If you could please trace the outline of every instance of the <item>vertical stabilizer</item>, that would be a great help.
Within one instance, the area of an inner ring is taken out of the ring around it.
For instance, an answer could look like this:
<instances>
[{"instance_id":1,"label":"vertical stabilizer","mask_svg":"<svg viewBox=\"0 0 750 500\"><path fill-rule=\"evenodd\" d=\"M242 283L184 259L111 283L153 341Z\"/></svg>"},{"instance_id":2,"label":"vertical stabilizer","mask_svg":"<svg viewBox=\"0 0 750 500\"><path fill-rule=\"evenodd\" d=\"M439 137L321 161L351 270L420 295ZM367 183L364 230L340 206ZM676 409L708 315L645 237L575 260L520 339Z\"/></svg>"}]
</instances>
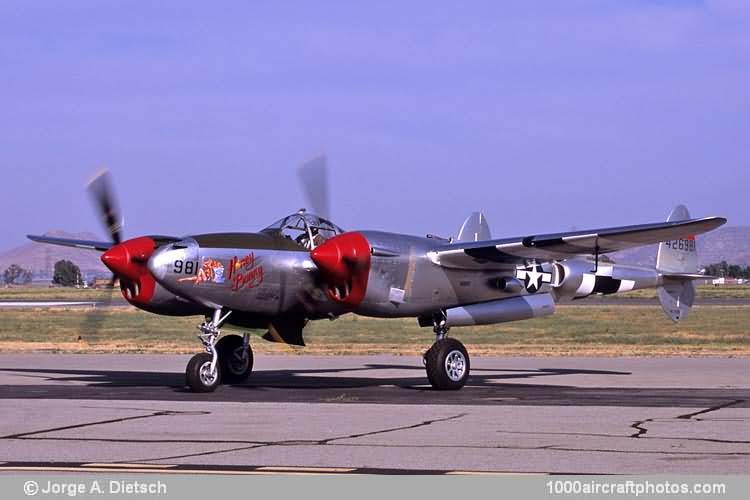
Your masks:
<instances>
[{"instance_id":1,"label":"vertical stabilizer","mask_svg":"<svg viewBox=\"0 0 750 500\"><path fill-rule=\"evenodd\" d=\"M457 241L461 242L491 240L491 233L485 217L482 212L473 212L464 222L458 234Z\"/></svg>"},{"instance_id":2,"label":"vertical stabilizer","mask_svg":"<svg viewBox=\"0 0 750 500\"><path fill-rule=\"evenodd\" d=\"M656 264L656 270L663 275L663 284L657 288L657 295L664 310L668 317L676 322L686 317L694 301L695 293L695 286L693 280L699 269L695 236L688 236L685 238L663 242L659 244ZM681 221L691 219L687 208L683 205L678 205L667 218L667 222Z\"/></svg>"},{"instance_id":3,"label":"vertical stabilizer","mask_svg":"<svg viewBox=\"0 0 750 500\"><path fill-rule=\"evenodd\" d=\"M656 267L658 271L665 273L675 273L696 274L699 270L695 236L689 236L684 239L672 240L660 243L658 250ZM682 221L690 219L690 215L687 209L684 205L678 205L671 213L666 222L673 222Z\"/></svg>"}]
</instances>

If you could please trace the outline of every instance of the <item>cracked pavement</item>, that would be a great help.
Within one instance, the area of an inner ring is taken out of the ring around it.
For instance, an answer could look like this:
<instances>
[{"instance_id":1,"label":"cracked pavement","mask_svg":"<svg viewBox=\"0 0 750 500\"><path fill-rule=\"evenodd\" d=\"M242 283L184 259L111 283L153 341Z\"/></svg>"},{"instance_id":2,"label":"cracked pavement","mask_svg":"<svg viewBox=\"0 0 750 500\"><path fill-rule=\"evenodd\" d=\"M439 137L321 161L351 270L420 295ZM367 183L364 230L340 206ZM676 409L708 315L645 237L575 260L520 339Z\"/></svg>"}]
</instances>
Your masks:
<instances>
[{"instance_id":1,"label":"cracked pavement","mask_svg":"<svg viewBox=\"0 0 750 500\"><path fill-rule=\"evenodd\" d=\"M473 358L470 384L459 392L440 392L429 389L419 358L386 356L354 357L258 356L254 376L244 385L223 387L214 394L191 394L181 388L187 355L82 355L0 354L0 463L40 465L102 463L157 464L243 468L267 466L353 468L369 470L530 472L549 473L750 473L750 360L722 358Z\"/></svg>"}]
</instances>

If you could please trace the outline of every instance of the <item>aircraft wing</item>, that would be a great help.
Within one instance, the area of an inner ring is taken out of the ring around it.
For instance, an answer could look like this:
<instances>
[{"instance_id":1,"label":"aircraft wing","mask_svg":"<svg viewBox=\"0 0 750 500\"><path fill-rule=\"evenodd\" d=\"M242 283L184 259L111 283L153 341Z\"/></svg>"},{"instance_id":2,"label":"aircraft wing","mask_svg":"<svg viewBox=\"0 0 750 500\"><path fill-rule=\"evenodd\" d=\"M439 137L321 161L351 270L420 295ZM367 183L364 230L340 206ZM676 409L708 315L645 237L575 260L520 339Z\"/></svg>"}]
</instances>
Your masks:
<instances>
[{"instance_id":1,"label":"aircraft wing","mask_svg":"<svg viewBox=\"0 0 750 500\"><path fill-rule=\"evenodd\" d=\"M580 231L474 242L461 242L440 247L429 253L431 260L436 264L449 268L472 269L506 268L532 260L544 261L565 259L581 255L603 254L635 247L679 239L691 239L697 234L705 233L726 223L726 219L721 217L708 217L706 218Z\"/></svg>"},{"instance_id":2,"label":"aircraft wing","mask_svg":"<svg viewBox=\"0 0 750 500\"><path fill-rule=\"evenodd\" d=\"M109 250L113 246L113 242L107 242L58 238L45 236L27 235L27 238L35 242L64 246L101 251Z\"/></svg>"}]
</instances>

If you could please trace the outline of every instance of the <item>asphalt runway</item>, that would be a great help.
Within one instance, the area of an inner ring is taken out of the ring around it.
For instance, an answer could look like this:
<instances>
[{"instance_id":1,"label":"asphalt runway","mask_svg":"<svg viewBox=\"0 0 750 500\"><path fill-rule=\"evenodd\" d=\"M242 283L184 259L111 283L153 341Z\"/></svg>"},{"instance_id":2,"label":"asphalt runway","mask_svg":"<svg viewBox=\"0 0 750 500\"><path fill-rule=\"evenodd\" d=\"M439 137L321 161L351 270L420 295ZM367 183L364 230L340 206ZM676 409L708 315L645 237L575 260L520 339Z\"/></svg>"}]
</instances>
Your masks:
<instances>
[{"instance_id":1,"label":"asphalt runway","mask_svg":"<svg viewBox=\"0 0 750 500\"><path fill-rule=\"evenodd\" d=\"M472 358L472 376L466 388L457 392L433 391L427 384L420 358L385 356L348 357L258 356L253 376L245 385L223 386L213 394L193 394L183 389L184 371L189 355L108 355L0 354L0 470L36 469L143 470L222 472L274 472L283 471L399 473L498 472L547 473L750 473L750 360L734 358Z\"/></svg>"}]
</instances>

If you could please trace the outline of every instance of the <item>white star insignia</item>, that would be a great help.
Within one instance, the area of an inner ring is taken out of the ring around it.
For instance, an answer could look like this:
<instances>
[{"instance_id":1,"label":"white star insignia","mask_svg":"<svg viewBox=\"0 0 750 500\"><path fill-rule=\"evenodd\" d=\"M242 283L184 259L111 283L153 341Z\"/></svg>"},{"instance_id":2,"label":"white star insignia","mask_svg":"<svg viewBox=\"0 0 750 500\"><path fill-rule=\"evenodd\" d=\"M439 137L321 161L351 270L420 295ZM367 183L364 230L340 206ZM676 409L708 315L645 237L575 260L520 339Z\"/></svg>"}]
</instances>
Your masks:
<instances>
[{"instance_id":1,"label":"white star insignia","mask_svg":"<svg viewBox=\"0 0 750 500\"><path fill-rule=\"evenodd\" d=\"M540 289L540 280L543 274L538 271L536 266L531 266L531 270L527 270L527 276L529 280L529 285L528 283L527 289L532 287L536 289Z\"/></svg>"}]
</instances>

